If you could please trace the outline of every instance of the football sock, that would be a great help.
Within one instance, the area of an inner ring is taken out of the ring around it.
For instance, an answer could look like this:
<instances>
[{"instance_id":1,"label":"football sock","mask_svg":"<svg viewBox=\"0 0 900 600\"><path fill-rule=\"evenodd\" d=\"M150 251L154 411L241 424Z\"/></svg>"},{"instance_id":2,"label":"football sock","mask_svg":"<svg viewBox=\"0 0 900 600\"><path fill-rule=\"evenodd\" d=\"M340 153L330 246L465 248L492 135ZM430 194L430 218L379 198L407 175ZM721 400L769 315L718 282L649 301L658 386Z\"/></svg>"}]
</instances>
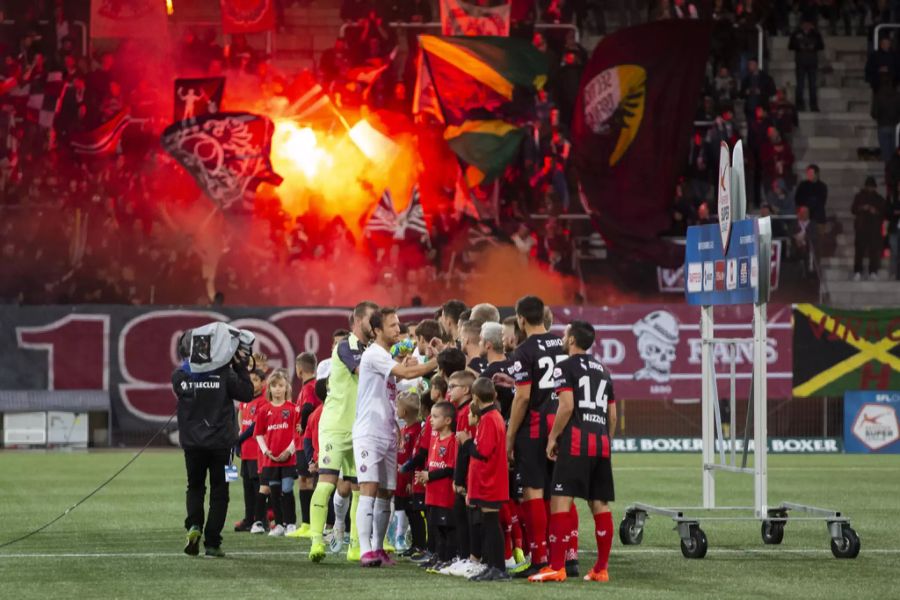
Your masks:
<instances>
[{"instance_id":1,"label":"football sock","mask_svg":"<svg viewBox=\"0 0 900 600\"><path fill-rule=\"evenodd\" d=\"M409 524L406 513L405 511L395 511L396 517L396 527L395 540L391 540L394 541L399 540L405 538L407 532L409 528Z\"/></svg>"},{"instance_id":2,"label":"football sock","mask_svg":"<svg viewBox=\"0 0 900 600\"><path fill-rule=\"evenodd\" d=\"M335 507L333 501L333 497L339 496L335 490L326 503L327 507L326 526L328 528L332 528L336 522L335 513ZM349 498L348 503L349 505Z\"/></svg>"},{"instance_id":3,"label":"football sock","mask_svg":"<svg viewBox=\"0 0 900 600\"><path fill-rule=\"evenodd\" d=\"M319 481L311 497L310 510L310 521L311 540L312 544L319 544L323 543L323 533L327 512L327 505L331 494L335 488L335 484Z\"/></svg>"},{"instance_id":4,"label":"football sock","mask_svg":"<svg viewBox=\"0 0 900 600\"><path fill-rule=\"evenodd\" d=\"M597 560L593 569L596 573L608 567L608 561L613 541L613 526L612 513L608 511L599 513L594 515L595 527L595 533L598 551Z\"/></svg>"},{"instance_id":5,"label":"football sock","mask_svg":"<svg viewBox=\"0 0 900 600\"><path fill-rule=\"evenodd\" d=\"M358 496L356 517L353 521L357 530L361 556L373 550L372 545L373 521L375 506L375 498L370 496Z\"/></svg>"},{"instance_id":6,"label":"football sock","mask_svg":"<svg viewBox=\"0 0 900 600\"><path fill-rule=\"evenodd\" d=\"M570 529L569 536L569 544L566 553L566 561L578 561L579 525L579 519L577 510L574 502L573 501L569 513L569 525Z\"/></svg>"},{"instance_id":7,"label":"football sock","mask_svg":"<svg viewBox=\"0 0 900 600\"><path fill-rule=\"evenodd\" d=\"M410 509L405 510L408 521L412 539L412 547L419 549L423 549L426 545L426 536L425 521L421 511Z\"/></svg>"},{"instance_id":8,"label":"football sock","mask_svg":"<svg viewBox=\"0 0 900 600\"><path fill-rule=\"evenodd\" d=\"M267 495L257 492L255 500L255 513L254 517L255 521L261 522L266 526L268 525L266 517L266 513Z\"/></svg>"},{"instance_id":9,"label":"football sock","mask_svg":"<svg viewBox=\"0 0 900 600\"><path fill-rule=\"evenodd\" d=\"M332 503L333 516L333 523L335 524L340 523L343 527L351 504L351 498L349 495L345 497L336 492L335 491Z\"/></svg>"},{"instance_id":10,"label":"football sock","mask_svg":"<svg viewBox=\"0 0 900 600\"><path fill-rule=\"evenodd\" d=\"M482 562L487 565L505 572L505 561L503 555L503 536L500 525L499 517L499 513L495 511L482 512L482 528L484 540L483 545L483 553Z\"/></svg>"},{"instance_id":11,"label":"football sock","mask_svg":"<svg viewBox=\"0 0 900 600\"><path fill-rule=\"evenodd\" d=\"M470 548L470 556L480 560L484 557L482 546L483 544L482 531L483 533L482 520L482 514L481 510L475 507L467 507L469 528ZM462 558L468 558L466 555Z\"/></svg>"},{"instance_id":12,"label":"football sock","mask_svg":"<svg viewBox=\"0 0 900 600\"><path fill-rule=\"evenodd\" d=\"M500 524L503 531L504 547L504 559L511 558L513 553L512 538L511 512L508 503L502 503L499 513Z\"/></svg>"},{"instance_id":13,"label":"football sock","mask_svg":"<svg viewBox=\"0 0 900 600\"><path fill-rule=\"evenodd\" d=\"M378 497L375 501L374 508L374 522L372 544L374 550L382 550L384 546L384 540L390 521L392 500Z\"/></svg>"},{"instance_id":14,"label":"football sock","mask_svg":"<svg viewBox=\"0 0 900 600\"><path fill-rule=\"evenodd\" d=\"M555 570L565 569L566 551L570 541L570 517L568 512L551 513L550 522L550 533L549 537L550 545L550 566Z\"/></svg>"},{"instance_id":15,"label":"football sock","mask_svg":"<svg viewBox=\"0 0 900 600\"><path fill-rule=\"evenodd\" d=\"M356 512L351 519L350 530L350 534L351 544L359 541L359 536ZM351 494L352 503L348 508L347 514L349 515L353 506L359 507L360 498L360 494L358 490L354 490Z\"/></svg>"},{"instance_id":16,"label":"football sock","mask_svg":"<svg viewBox=\"0 0 900 600\"><path fill-rule=\"evenodd\" d=\"M528 512L523 502L516 502L513 507L514 509L514 515L513 528L514 540L516 539L515 534L517 528L519 535L519 543L514 545L525 550L530 553L530 545L529 532L527 531L528 519Z\"/></svg>"},{"instance_id":17,"label":"football sock","mask_svg":"<svg viewBox=\"0 0 900 600\"><path fill-rule=\"evenodd\" d=\"M310 513L311 499L313 494L313 490L307 489L299 489L298 494L301 513L301 523L310 523Z\"/></svg>"},{"instance_id":18,"label":"football sock","mask_svg":"<svg viewBox=\"0 0 900 600\"><path fill-rule=\"evenodd\" d=\"M468 514L464 496L460 494L456 494L453 510L454 523L456 532L456 545L457 555L463 558L468 558L470 554L470 546Z\"/></svg>"},{"instance_id":19,"label":"football sock","mask_svg":"<svg viewBox=\"0 0 900 600\"><path fill-rule=\"evenodd\" d=\"M281 500L281 488L279 484L274 486L270 486L270 504L274 514L274 521L276 526L284 524L284 519L283 506Z\"/></svg>"},{"instance_id":20,"label":"football sock","mask_svg":"<svg viewBox=\"0 0 900 600\"><path fill-rule=\"evenodd\" d=\"M296 500L292 493L282 493L282 506L284 522L287 525L297 525L296 504Z\"/></svg>"},{"instance_id":21,"label":"football sock","mask_svg":"<svg viewBox=\"0 0 900 600\"><path fill-rule=\"evenodd\" d=\"M524 502L527 513L527 517L526 528L527 526L531 553L531 559L532 565L538 565L543 566L548 562L547 551L547 516L545 510L543 499L538 498Z\"/></svg>"}]
</instances>

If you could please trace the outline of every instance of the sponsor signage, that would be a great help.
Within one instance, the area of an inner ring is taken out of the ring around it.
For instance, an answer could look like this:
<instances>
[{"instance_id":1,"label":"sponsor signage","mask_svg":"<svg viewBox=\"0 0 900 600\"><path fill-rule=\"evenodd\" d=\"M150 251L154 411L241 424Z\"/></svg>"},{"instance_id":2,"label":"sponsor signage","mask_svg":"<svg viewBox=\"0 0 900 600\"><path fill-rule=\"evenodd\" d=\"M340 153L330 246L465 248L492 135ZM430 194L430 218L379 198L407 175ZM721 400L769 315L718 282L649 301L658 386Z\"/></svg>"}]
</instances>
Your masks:
<instances>
[{"instance_id":1,"label":"sponsor signage","mask_svg":"<svg viewBox=\"0 0 900 600\"><path fill-rule=\"evenodd\" d=\"M682 399L701 398L701 357L700 308L680 305L629 305L614 307L554 307L554 332L561 334L570 320L582 319L594 324L598 339L591 350L611 373L617 398L634 399ZM791 398L792 385L791 306L770 304L768 312L766 360L768 372L768 393L770 398ZM731 361L735 363L738 397L747 399L752 375L752 340L737 345L737 352L732 352L729 345L715 344L713 350L721 399L729 395L728 379ZM753 308L749 305L715 307L715 330L720 337L750 337Z\"/></svg>"},{"instance_id":2,"label":"sponsor signage","mask_svg":"<svg viewBox=\"0 0 900 600\"><path fill-rule=\"evenodd\" d=\"M694 438L679 437L675 438L663 437L617 437L612 440L611 452L616 453L702 453L702 439L698 437ZM771 438L767 440L768 452L774 454L832 454L841 453L843 448L840 438ZM735 449L739 452L743 451L743 440L736 440ZM725 451L730 451L731 447L730 440L722 445ZM752 453L754 448L753 440L749 440L748 445ZM719 451L720 444L716 441L716 451Z\"/></svg>"},{"instance_id":3,"label":"sponsor signage","mask_svg":"<svg viewBox=\"0 0 900 600\"><path fill-rule=\"evenodd\" d=\"M760 258L764 253L767 257L772 253L760 251L761 244L771 245L771 240L765 233L768 223L767 219L754 219L735 220L730 227L731 241L726 248L722 243L721 230L717 224L688 227L687 235L685 269L687 273L702 271L704 263L712 261L714 266L714 280L713 291L707 291L700 287L687 285L683 288L689 304L697 305L751 304L767 301L769 287L761 284L767 280L757 277L754 282L751 272L751 260ZM770 260L763 260L761 264L770 264Z\"/></svg>"},{"instance_id":4,"label":"sponsor signage","mask_svg":"<svg viewBox=\"0 0 900 600\"><path fill-rule=\"evenodd\" d=\"M657 273L658 291L665 293L674 293L683 294L688 286L685 277L685 266L674 268L657 267ZM747 259L739 259L738 266L738 288L758 288L759 267L758 257L754 256ZM702 263L702 292L711 292L715 290L725 291L725 261L721 260L721 286L717 286L716 273L716 266L718 261L709 260ZM770 266L770 290L778 289L780 278L781 254L784 240L774 239L772 243ZM746 281L742 279L742 275L745 271L749 276ZM747 262L748 266L744 271L743 262Z\"/></svg>"},{"instance_id":5,"label":"sponsor signage","mask_svg":"<svg viewBox=\"0 0 900 600\"><path fill-rule=\"evenodd\" d=\"M852 453L900 454L900 391L849 391L844 394L844 440L846 451Z\"/></svg>"}]
</instances>

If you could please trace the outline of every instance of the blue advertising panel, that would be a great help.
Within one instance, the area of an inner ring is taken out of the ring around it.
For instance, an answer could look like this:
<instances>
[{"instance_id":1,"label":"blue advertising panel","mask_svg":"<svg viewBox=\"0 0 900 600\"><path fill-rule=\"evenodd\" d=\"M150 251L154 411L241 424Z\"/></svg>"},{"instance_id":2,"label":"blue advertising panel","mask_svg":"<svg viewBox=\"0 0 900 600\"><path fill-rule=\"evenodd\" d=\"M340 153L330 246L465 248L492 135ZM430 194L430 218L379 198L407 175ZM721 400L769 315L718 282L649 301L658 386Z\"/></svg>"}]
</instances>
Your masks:
<instances>
[{"instance_id":1,"label":"blue advertising panel","mask_svg":"<svg viewBox=\"0 0 900 600\"><path fill-rule=\"evenodd\" d=\"M688 228L686 245L685 276L685 291L688 304L699 305L751 304L759 302L759 233L756 219L746 219L733 222L727 252L723 252L722 235L718 224L692 226Z\"/></svg>"},{"instance_id":2,"label":"blue advertising panel","mask_svg":"<svg viewBox=\"0 0 900 600\"><path fill-rule=\"evenodd\" d=\"M846 453L857 453L900 454L900 422L897 417L900 410L900 391L847 391L844 397L844 444Z\"/></svg>"}]
</instances>

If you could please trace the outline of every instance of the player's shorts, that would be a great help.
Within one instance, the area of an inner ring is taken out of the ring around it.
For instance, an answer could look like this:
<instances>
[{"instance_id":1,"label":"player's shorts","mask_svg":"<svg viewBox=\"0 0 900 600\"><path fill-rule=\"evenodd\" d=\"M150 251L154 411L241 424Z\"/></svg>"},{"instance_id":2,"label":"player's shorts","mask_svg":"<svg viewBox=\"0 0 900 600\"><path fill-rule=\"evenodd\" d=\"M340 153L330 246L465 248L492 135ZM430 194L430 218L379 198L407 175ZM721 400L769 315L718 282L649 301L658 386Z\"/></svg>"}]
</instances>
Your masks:
<instances>
[{"instance_id":1,"label":"player's shorts","mask_svg":"<svg viewBox=\"0 0 900 600\"><path fill-rule=\"evenodd\" d=\"M312 473L309 470L309 465L307 461L303 452L299 452L296 466L298 477L305 477L307 478L312 477Z\"/></svg>"},{"instance_id":2,"label":"player's shorts","mask_svg":"<svg viewBox=\"0 0 900 600\"><path fill-rule=\"evenodd\" d=\"M452 510L447 508L435 506L427 506L426 509L429 526L455 528L455 521Z\"/></svg>"},{"instance_id":3,"label":"player's shorts","mask_svg":"<svg viewBox=\"0 0 900 600\"><path fill-rule=\"evenodd\" d=\"M425 510L425 495L420 493L406 496L394 496L394 505L395 511L404 511L408 510L415 511L420 511Z\"/></svg>"},{"instance_id":4,"label":"player's shorts","mask_svg":"<svg viewBox=\"0 0 900 600\"><path fill-rule=\"evenodd\" d=\"M319 431L319 456L318 461L319 473L334 475L342 474L342 478L349 481L355 481L356 472L354 458L352 438L350 432L335 432Z\"/></svg>"},{"instance_id":5,"label":"player's shorts","mask_svg":"<svg viewBox=\"0 0 900 600\"><path fill-rule=\"evenodd\" d=\"M555 496L565 496L607 502L612 502L615 498L611 462L610 458L592 457L574 457L562 455L557 459L553 474L553 480L551 494Z\"/></svg>"},{"instance_id":6,"label":"player's shorts","mask_svg":"<svg viewBox=\"0 0 900 600\"><path fill-rule=\"evenodd\" d=\"M260 480L263 485L268 485L275 482L279 483L286 478L296 479L297 475L296 466L292 464L291 466L267 467L263 467L262 472L260 476Z\"/></svg>"},{"instance_id":7,"label":"player's shorts","mask_svg":"<svg viewBox=\"0 0 900 600\"><path fill-rule=\"evenodd\" d=\"M259 479L258 460L241 460L241 477L247 479Z\"/></svg>"},{"instance_id":8,"label":"player's shorts","mask_svg":"<svg viewBox=\"0 0 900 600\"><path fill-rule=\"evenodd\" d=\"M523 495L523 486L521 483L521 478L519 474L515 469L510 473L509 480L509 492L511 500L518 501L522 499Z\"/></svg>"},{"instance_id":9,"label":"player's shorts","mask_svg":"<svg viewBox=\"0 0 900 600\"><path fill-rule=\"evenodd\" d=\"M532 488L543 489L547 486L551 472L550 463L546 456L546 440L539 438L533 439L519 434L515 440L514 455L518 482L525 488Z\"/></svg>"},{"instance_id":10,"label":"player's shorts","mask_svg":"<svg viewBox=\"0 0 900 600\"><path fill-rule=\"evenodd\" d=\"M495 501L480 499L475 499L469 498L469 504L473 507L483 508L486 509L499 510L504 503L505 505L505 501Z\"/></svg>"},{"instance_id":11,"label":"player's shorts","mask_svg":"<svg viewBox=\"0 0 900 600\"><path fill-rule=\"evenodd\" d=\"M359 437L354 440L353 447L353 453L357 470L356 474L358 483L377 483L381 489L396 490L397 472L397 441L388 441L367 437Z\"/></svg>"}]
</instances>

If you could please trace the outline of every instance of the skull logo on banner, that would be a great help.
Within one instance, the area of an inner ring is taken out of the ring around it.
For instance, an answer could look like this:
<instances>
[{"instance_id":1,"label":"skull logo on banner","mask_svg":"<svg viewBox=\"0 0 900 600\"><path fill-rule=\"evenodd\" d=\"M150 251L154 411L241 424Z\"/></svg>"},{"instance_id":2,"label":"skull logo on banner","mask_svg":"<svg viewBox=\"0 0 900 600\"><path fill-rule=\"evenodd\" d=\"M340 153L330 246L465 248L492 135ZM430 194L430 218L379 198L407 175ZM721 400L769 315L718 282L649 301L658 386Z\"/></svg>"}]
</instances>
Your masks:
<instances>
[{"instance_id":1,"label":"skull logo on banner","mask_svg":"<svg viewBox=\"0 0 900 600\"><path fill-rule=\"evenodd\" d=\"M635 372L635 380L650 380L661 383L666 383L670 380L672 365L676 357L676 349L679 339L679 324L675 316L670 312L659 310L650 313L636 323L632 330L637 339L637 344L640 357L644 362L644 367Z\"/></svg>"}]
</instances>

